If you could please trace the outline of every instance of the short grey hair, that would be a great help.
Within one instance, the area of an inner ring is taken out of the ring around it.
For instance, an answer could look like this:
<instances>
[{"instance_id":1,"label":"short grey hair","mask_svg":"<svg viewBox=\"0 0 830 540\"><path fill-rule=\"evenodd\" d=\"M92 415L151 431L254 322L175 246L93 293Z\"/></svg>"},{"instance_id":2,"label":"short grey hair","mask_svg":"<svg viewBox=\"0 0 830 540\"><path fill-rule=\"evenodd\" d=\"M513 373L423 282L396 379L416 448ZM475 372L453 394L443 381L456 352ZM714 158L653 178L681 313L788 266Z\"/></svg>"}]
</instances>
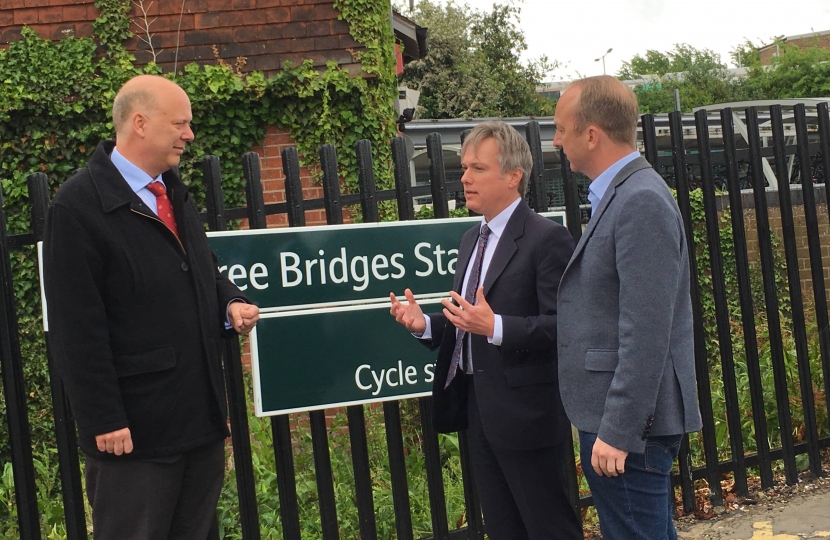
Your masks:
<instances>
[{"instance_id":1,"label":"short grey hair","mask_svg":"<svg viewBox=\"0 0 830 540\"><path fill-rule=\"evenodd\" d=\"M125 126L129 120L130 116L138 109L146 109L155 107L156 101L155 96L150 92L141 88L138 88L125 91L120 91L116 96L113 102L112 113L113 123L116 133L120 132Z\"/></svg>"},{"instance_id":2,"label":"short grey hair","mask_svg":"<svg viewBox=\"0 0 830 540\"><path fill-rule=\"evenodd\" d=\"M463 156L467 149L471 147L475 149L484 139L491 138L495 139L499 152L498 159L502 175L517 169L521 169L523 174L518 189L519 195L524 196L526 191L533 165L533 160L529 145L516 129L502 121L487 121L476 126L467 136L462 144L461 155Z\"/></svg>"}]
</instances>

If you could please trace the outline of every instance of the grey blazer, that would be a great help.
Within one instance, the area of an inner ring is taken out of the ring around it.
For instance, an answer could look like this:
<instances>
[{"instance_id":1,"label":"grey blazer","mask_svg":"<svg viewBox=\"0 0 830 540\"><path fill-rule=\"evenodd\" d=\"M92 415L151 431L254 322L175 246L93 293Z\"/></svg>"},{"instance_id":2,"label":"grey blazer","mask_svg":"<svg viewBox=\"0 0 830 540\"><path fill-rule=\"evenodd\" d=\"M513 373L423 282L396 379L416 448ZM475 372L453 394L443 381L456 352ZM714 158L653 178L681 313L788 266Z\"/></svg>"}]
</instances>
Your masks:
<instances>
[{"instance_id":1,"label":"grey blazer","mask_svg":"<svg viewBox=\"0 0 830 540\"><path fill-rule=\"evenodd\" d=\"M568 417L579 430L595 434L606 443L628 452L643 453L648 436L681 434L698 430L702 424L697 403L688 254L682 219L676 203L665 183L641 156L625 166L612 181L588 224L562 277L558 297L558 353L561 396Z\"/></svg>"}]
</instances>

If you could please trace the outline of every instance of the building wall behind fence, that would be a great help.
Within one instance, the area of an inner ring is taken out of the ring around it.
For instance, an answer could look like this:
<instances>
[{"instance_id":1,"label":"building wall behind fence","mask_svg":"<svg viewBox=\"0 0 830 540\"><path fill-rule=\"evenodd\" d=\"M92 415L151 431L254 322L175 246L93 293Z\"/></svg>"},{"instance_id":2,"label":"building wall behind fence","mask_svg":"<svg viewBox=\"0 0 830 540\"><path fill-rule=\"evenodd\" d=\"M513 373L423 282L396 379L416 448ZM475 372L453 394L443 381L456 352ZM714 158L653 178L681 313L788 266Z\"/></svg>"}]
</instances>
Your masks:
<instances>
[{"instance_id":1,"label":"building wall behind fence","mask_svg":"<svg viewBox=\"0 0 830 540\"><path fill-rule=\"evenodd\" d=\"M807 229L803 204L793 204L793 212L800 277L806 303L812 303L812 278ZM821 249L823 273L828 297L830 297L830 216L828 216L828 207L826 203L817 203L816 208ZM750 261L754 263L760 260L756 220L754 208L744 209L744 220L746 233L748 254ZM776 207L770 207L768 212L771 230L778 243L778 251L784 259L784 240L780 209Z\"/></svg>"}]
</instances>

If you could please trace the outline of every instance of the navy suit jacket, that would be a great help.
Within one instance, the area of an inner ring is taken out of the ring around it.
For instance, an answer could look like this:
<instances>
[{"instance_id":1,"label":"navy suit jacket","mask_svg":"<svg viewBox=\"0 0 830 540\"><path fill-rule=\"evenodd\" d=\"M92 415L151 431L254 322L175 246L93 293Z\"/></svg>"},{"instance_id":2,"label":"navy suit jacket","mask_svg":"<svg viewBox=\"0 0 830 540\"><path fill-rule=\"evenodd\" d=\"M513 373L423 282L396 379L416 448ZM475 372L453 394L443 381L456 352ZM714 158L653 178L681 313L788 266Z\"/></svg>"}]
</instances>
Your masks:
<instances>
[{"instance_id":1,"label":"navy suit jacket","mask_svg":"<svg viewBox=\"0 0 830 540\"><path fill-rule=\"evenodd\" d=\"M485 298L495 313L501 315L503 324L503 340L500 346L490 344L485 336L473 335L471 341L474 375L458 373L448 388L444 387L456 338L456 329L442 313L430 314L433 335L431 340L424 340L428 346L439 349L433 388L433 421L438 432L452 432L467 428L467 390L469 384L474 384L482 425L490 443L503 448L532 449L555 445L564 440L570 425L564 413L559 396L556 341L557 313L557 290L562 273L573 250L573 240L565 227L537 214L522 200L509 220L488 268L483 285ZM465 233L460 243L453 289L461 294L463 279L476 247L480 227L477 225Z\"/></svg>"}]
</instances>

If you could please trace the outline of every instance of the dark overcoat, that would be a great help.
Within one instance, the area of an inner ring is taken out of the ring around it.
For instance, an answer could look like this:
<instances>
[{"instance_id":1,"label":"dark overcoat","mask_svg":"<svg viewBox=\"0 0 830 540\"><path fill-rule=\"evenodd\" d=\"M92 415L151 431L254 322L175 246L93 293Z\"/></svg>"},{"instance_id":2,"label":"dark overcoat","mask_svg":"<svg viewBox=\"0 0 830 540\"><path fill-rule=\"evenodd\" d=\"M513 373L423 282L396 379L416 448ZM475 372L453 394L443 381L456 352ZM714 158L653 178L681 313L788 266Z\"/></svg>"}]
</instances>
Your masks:
<instances>
[{"instance_id":1,"label":"dark overcoat","mask_svg":"<svg viewBox=\"0 0 830 540\"><path fill-rule=\"evenodd\" d=\"M78 426L80 447L87 455L110 460L115 456L97 451L94 436L129 427L135 450L124 458L151 458L175 455L227 436L225 396L220 355L227 306L231 299L244 297L237 288L219 273L196 208L186 186L172 169L162 175L174 210L180 241L132 190L109 159L115 143L101 142L87 165L61 186L47 214L44 244L44 267L50 344Z\"/></svg>"}]
</instances>

